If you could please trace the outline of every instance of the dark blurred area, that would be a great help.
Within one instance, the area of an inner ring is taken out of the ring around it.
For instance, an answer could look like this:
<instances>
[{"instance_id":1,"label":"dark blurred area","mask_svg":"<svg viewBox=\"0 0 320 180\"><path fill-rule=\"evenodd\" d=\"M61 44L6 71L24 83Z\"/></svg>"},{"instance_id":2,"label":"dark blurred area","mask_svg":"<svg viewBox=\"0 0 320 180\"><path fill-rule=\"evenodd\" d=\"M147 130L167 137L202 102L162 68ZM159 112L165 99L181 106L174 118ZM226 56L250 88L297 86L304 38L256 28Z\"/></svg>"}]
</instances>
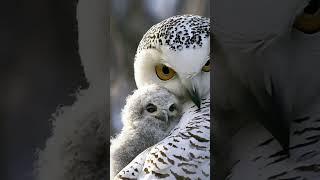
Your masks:
<instances>
[{"instance_id":1,"label":"dark blurred area","mask_svg":"<svg viewBox=\"0 0 320 180\"><path fill-rule=\"evenodd\" d=\"M188 14L194 14L209 17L210 13L210 0L112 0L110 23L110 34L112 51L111 56L112 61L110 71L110 80L111 112L111 124L110 135L113 136L122 128L121 117L121 108L124 106L126 97L136 88L134 80L134 73L133 68L134 60L134 56L139 43L145 32L153 25L165 19L175 15Z\"/></svg>"},{"instance_id":2,"label":"dark blurred area","mask_svg":"<svg viewBox=\"0 0 320 180\"><path fill-rule=\"evenodd\" d=\"M75 99L74 94L80 89L88 86L81 66L77 43L76 0L34 0L30 1L14 0L1 1L0 10L0 26L1 84L5 91L1 95L2 110L5 118L1 118L1 132L4 137L5 143L1 143L1 149L6 152L1 156L1 163L5 168L6 178L0 177L0 179L25 180L33 179L32 174L33 161L36 157L36 152L38 148L43 148L46 139L50 134L51 125L50 120L51 116L60 105L70 105Z\"/></svg>"}]
</instances>

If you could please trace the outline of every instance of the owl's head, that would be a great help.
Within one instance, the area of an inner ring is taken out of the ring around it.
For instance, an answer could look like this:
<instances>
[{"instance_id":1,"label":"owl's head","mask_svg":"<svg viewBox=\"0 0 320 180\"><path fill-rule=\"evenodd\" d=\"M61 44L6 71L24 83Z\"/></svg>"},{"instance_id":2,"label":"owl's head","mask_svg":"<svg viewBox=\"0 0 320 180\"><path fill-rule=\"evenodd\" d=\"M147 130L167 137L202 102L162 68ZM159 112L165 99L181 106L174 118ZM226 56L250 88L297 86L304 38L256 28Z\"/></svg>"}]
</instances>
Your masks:
<instances>
[{"instance_id":1,"label":"owl's head","mask_svg":"<svg viewBox=\"0 0 320 180\"><path fill-rule=\"evenodd\" d=\"M180 98L184 100L191 99L198 107L200 106L201 98L205 98L209 95L210 89L210 20L204 17L193 15L179 15L167 19L151 27L143 37L138 47L134 62L135 80L138 88L151 84L156 84L166 88Z\"/></svg>"}]
</instances>

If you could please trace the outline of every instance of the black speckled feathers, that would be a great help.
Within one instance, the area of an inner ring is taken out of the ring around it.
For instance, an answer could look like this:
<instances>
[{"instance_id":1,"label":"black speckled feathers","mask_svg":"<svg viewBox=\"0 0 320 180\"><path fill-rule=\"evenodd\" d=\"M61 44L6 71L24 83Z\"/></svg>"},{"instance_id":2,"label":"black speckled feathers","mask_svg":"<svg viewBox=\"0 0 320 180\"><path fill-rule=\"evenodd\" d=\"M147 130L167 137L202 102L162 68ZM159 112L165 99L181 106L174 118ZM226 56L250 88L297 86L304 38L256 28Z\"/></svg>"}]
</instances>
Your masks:
<instances>
[{"instance_id":1,"label":"black speckled feathers","mask_svg":"<svg viewBox=\"0 0 320 180\"><path fill-rule=\"evenodd\" d=\"M163 21L151 27L146 33L141 40L137 50L137 53L145 49L158 48L161 46L168 46L170 50L176 51L180 51L186 48L201 48L203 44L203 40L209 38L210 34L210 19L204 17L193 15L177 15L179 16L174 16Z\"/></svg>"}]
</instances>

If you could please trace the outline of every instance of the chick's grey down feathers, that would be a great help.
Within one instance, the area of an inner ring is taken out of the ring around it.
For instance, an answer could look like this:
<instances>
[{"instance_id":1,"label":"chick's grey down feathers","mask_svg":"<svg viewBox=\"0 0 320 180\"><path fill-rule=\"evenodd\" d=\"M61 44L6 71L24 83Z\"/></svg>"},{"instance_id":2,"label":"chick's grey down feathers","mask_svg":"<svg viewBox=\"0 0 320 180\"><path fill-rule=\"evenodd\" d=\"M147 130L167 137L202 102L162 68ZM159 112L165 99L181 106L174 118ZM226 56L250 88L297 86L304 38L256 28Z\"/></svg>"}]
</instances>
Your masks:
<instances>
[{"instance_id":1,"label":"chick's grey down feathers","mask_svg":"<svg viewBox=\"0 0 320 180\"><path fill-rule=\"evenodd\" d=\"M116 179L164 179L168 180L175 179L210 179L210 96L206 99L203 99L200 108L199 108L190 101L183 104L183 114L179 122L170 133L167 137L155 145L147 149L137 156L133 161L117 174Z\"/></svg>"},{"instance_id":2,"label":"chick's grey down feathers","mask_svg":"<svg viewBox=\"0 0 320 180\"><path fill-rule=\"evenodd\" d=\"M115 138L111 140L110 153L110 158L111 178L112 178L135 158L139 154L144 150L165 138L165 137L169 135L170 130L178 123L180 115L179 111L180 107L178 100L174 95L170 93L164 88L155 85L151 85L139 89L134 92L134 94L128 97L127 101L122 113L122 121L124 125L120 133ZM148 108L153 108L151 112L147 112Z\"/></svg>"}]
</instances>

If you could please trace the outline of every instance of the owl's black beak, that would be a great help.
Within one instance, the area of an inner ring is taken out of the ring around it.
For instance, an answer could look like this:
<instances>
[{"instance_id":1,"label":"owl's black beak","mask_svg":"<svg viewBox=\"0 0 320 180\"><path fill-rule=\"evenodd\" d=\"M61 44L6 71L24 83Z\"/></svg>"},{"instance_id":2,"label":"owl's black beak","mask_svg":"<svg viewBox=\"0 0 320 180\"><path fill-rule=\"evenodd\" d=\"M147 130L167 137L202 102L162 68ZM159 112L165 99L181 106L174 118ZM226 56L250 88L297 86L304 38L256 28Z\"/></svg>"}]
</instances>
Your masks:
<instances>
[{"instance_id":1,"label":"owl's black beak","mask_svg":"<svg viewBox=\"0 0 320 180\"><path fill-rule=\"evenodd\" d=\"M201 99L198 92L197 93L196 89L192 89L194 90L188 90L191 100L193 101L198 108L200 108L201 103Z\"/></svg>"},{"instance_id":2,"label":"owl's black beak","mask_svg":"<svg viewBox=\"0 0 320 180\"><path fill-rule=\"evenodd\" d=\"M190 98L198 108L200 108L201 102L201 96L198 90L199 86L198 88L198 83L197 79L193 79L195 78L191 76L185 79L182 79L182 83L186 89Z\"/></svg>"}]
</instances>

